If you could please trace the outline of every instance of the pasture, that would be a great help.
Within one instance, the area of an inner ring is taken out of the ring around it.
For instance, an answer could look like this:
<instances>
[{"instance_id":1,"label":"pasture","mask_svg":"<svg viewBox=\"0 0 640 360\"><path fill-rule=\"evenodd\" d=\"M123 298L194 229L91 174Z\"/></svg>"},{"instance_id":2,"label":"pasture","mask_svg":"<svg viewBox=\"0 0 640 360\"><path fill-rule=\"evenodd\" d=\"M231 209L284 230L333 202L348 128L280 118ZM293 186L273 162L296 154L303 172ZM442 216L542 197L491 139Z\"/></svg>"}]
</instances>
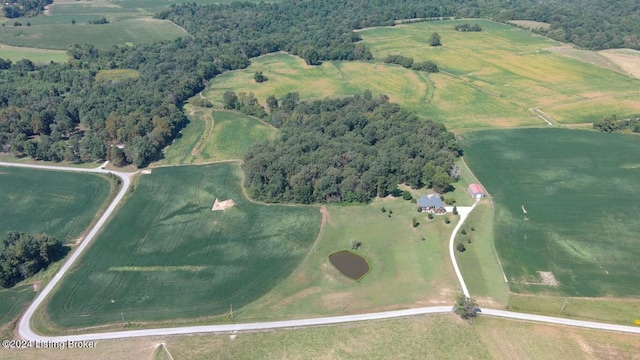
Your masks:
<instances>
[{"instance_id":1,"label":"pasture","mask_svg":"<svg viewBox=\"0 0 640 360\"><path fill-rule=\"evenodd\" d=\"M637 137L553 128L471 132L461 136L467 163L493 197L495 208L494 240L512 292L526 294L531 293L561 296L614 297L637 296L640 282L640 250L637 231L640 221L636 215L640 209L640 191L637 186L640 165L637 158L640 148Z\"/></svg>"},{"instance_id":2,"label":"pasture","mask_svg":"<svg viewBox=\"0 0 640 360\"><path fill-rule=\"evenodd\" d=\"M453 300L459 289L448 254L448 237L458 218L450 214L451 224L444 224L444 216L437 216L430 221L425 213L417 213L417 205L400 198L384 198L365 205L327 205L324 225L309 253L297 270L257 302L251 304L237 314L239 320L247 322L318 316L338 315L424 306L449 305ZM365 259L370 268L368 274L358 281L349 278L332 265L328 255L344 250L348 250ZM357 250L352 250L351 241L362 242ZM414 228L411 223L414 215L420 224Z\"/></svg>"},{"instance_id":3,"label":"pasture","mask_svg":"<svg viewBox=\"0 0 640 360\"><path fill-rule=\"evenodd\" d=\"M253 59L249 68L224 74L215 78L203 94L213 102L221 106L223 93L227 90L238 92L253 92L262 104L269 95L280 97L288 92L299 92L302 99L310 99L357 94L368 88L375 94L387 94L390 99L426 118L430 118L443 122L451 129L528 126L545 124L529 109L538 107L562 124L586 122L615 113L619 118L637 113L640 96L640 81L603 67L606 59L594 52L592 57L582 61L556 52L557 42L508 25L482 20L473 21L482 25L482 32L458 32L453 30L454 25L465 21L434 21L368 29L359 32L376 59L371 62L350 62L330 61L318 66L308 66L299 58L281 53L268 55ZM408 70L396 65L389 65L382 62L389 53L413 57L415 61L433 60L439 65L441 73L429 74ZM432 31L441 34L443 46L433 48L426 44ZM259 84L254 83L253 74L261 70L270 80ZM593 65L590 59L597 57L601 61Z\"/></svg>"},{"instance_id":4,"label":"pasture","mask_svg":"<svg viewBox=\"0 0 640 360\"><path fill-rule=\"evenodd\" d=\"M47 304L45 319L52 328L67 329L109 324L120 327L129 323L166 322L176 323L229 315L231 304L235 312L261 297L291 273L308 251L319 230L320 216L317 207L268 205L256 204L245 198L240 185L241 173L238 163L156 168L148 175L141 175L128 199L84 255L82 260L63 280ZM216 198L222 200L232 199L236 205L224 211L210 211Z\"/></svg>"},{"instance_id":5,"label":"pasture","mask_svg":"<svg viewBox=\"0 0 640 360\"><path fill-rule=\"evenodd\" d=\"M13 288L0 290L0 327L13 320L19 315L29 301L30 301L35 297L36 293L33 289L32 285L28 284L26 285L18 285Z\"/></svg>"},{"instance_id":6,"label":"pasture","mask_svg":"<svg viewBox=\"0 0 640 360\"><path fill-rule=\"evenodd\" d=\"M93 174L86 174L7 167L0 167L0 204L0 233L6 233L12 231L35 233L45 233L54 237L67 244L75 242L96 216L99 211L105 204L111 192L115 190L115 183L109 180L105 176Z\"/></svg>"},{"instance_id":7,"label":"pasture","mask_svg":"<svg viewBox=\"0 0 640 360\"><path fill-rule=\"evenodd\" d=\"M163 159L155 164L160 165L194 164L243 158L250 146L256 143L275 138L277 133L276 129L254 118L234 112L218 111L202 108L195 108L188 106L184 109L189 117L189 124L183 129L176 141L165 149Z\"/></svg>"}]
</instances>

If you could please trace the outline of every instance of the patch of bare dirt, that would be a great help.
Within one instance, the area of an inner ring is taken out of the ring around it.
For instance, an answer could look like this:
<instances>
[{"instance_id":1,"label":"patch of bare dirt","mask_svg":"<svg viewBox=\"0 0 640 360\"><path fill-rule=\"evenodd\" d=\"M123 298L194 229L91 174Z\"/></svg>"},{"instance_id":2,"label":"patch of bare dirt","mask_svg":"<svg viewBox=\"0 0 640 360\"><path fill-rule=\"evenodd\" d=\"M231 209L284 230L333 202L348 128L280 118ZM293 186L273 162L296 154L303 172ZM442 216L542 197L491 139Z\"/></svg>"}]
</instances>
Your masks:
<instances>
[{"instance_id":1,"label":"patch of bare dirt","mask_svg":"<svg viewBox=\"0 0 640 360\"><path fill-rule=\"evenodd\" d=\"M629 49L614 49L610 50L603 50L598 52L609 59L626 72L631 75L637 78L640 78L640 51L633 50Z\"/></svg>"},{"instance_id":2,"label":"patch of bare dirt","mask_svg":"<svg viewBox=\"0 0 640 360\"><path fill-rule=\"evenodd\" d=\"M233 200L231 199L220 201L216 198L213 205L211 210L214 211L223 211L228 209L234 206L235 204Z\"/></svg>"},{"instance_id":3,"label":"patch of bare dirt","mask_svg":"<svg viewBox=\"0 0 640 360\"><path fill-rule=\"evenodd\" d=\"M540 276L542 280L542 285L553 286L558 286L559 284L554 275L552 272L541 271L537 271Z\"/></svg>"}]
</instances>

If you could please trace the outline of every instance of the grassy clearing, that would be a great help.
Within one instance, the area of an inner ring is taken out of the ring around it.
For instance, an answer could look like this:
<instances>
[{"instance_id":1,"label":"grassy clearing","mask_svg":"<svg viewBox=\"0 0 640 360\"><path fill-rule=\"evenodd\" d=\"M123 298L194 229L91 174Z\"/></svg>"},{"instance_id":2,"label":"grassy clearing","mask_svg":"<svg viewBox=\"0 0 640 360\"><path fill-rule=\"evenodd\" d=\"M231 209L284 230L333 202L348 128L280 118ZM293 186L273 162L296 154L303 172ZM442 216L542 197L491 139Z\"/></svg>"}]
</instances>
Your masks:
<instances>
[{"instance_id":1,"label":"grassy clearing","mask_svg":"<svg viewBox=\"0 0 640 360\"><path fill-rule=\"evenodd\" d=\"M117 327L130 323L171 321L172 324L209 318L228 313L231 303L236 311L262 296L292 272L307 252L318 232L321 219L317 207L262 205L253 203L246 199L240 186L241 171L236 163L214 165L155 168L152 174L139 177L134 191L75 268L62 282L47 304L46 309L50 324L37 324L40 328L48 325L65 329L116 323ZM212 212L211 207L216 198L222 200L233 199L236 205L229 210Z\"/></svg>"},{"instance_id":2,"label":"grassy clearing","mask_svg":"<svg viewBox=\"0 0 640 360\"><path fill-rule=\"evenodd\" d=\"M19 231L33 233L45 233L55 237L66 243L73 243L88 226L109 196L112 186L107 178L101 175L89 174L76 174L72 173L8 167L0 167L0 201L3 205L0 209L0 232Z\"/></svg>"},{"instance_id":3,"label":"grassy clearing","mask_svg":"<svg viewBox=\"0 0 640 360\"><path fill-rule=\"evenodd\" d=\"M157 165L195 164L202 163L235 159L242 159L250 147L256 143L276 138L277 130L261 121L235 112L215 111L207 109L187 107L186 110L189 115L190 123L183 129L180 137L165 150L164 157Z\"/></svg>"},{"instance_id":4,"label":"grassy clearing","mask_svg":"<svg viewBox=\"0 0 640 360\"><path fill-rule=\"evenodd\" d=\"M67 56L65 51L48 50L33 48L17 47L6 45L0 45L0 58L8 59L14 62L23 59L28 59L35 63L43 64L51 62L67 62Z\"/></svg>"},{"instance_id":5,"label":"grassy clearing","mask_svg":"<svg viewBox=\"0 0 640 360\"><path fill-rule=\"evenodd\" d=\"M494 245L493 228L493 207L489 200L485 200L478 204L467 220L462 228L466 231L465 235L458 233L455 242L465 243L466 251L462 253L456 251L456 258L468 288L473 297L483 306L498 307L503 307L508 304L509 298L508 285L505 283Z\"/></svg>"},{"instance_id":6,"label":"grassy clearing","mask_svg":"<svg viewBox=\"0 0 640 360\"><path fill-rule=\"evenodd\" d=\"M610 97L606 96L600 97L596 94L597 98L567 104L545 107L544 110L547 114L552 116L554 120L558 121L564 124L585 123L591 123L610 115L616 115L620 119L628 118L634 115L640 114L640 98L636 95L616 97Z\"/></svg>"},{"instance_id":7,"label":"grassy clearing","mask_svg":"<svg viewBox=\"0 0 640 360\"><path fill-rule=\"evenodd\" d=\"M493 197L496 210L494 234L497 249L512 290L517 293L540 293L559 296L637 296L640 282L640 267L637 260L640 256L637 232L640 222L634 215L639 211L640 193L636 185L640 167L636 155L640 150L637 137L565 129L523 129L517 130L489 131L468 133L462 139L467 162ZM542 285L538 271L551 271L559 282L559 287Z\"/></svg>"},{"instance_id":8,"label":"grassy clearing","mask_svg":"<svg viewBox=\"0 0 640 360\"><path fill-rule=\"evenodd\" d=\"M139 73L137 70L129 69L112 69L108 70L102 70L98 72L95 76L96 81L119 81L131 79L136 79L139 77Z\"/></svg>"},{"instance_id":9,"label":"grassy clearing","mask_svg":"<svg viewBox=\"0 0 640 360\"><path fill-rule=\"evenodd\" d=\"M170 21L144 18L124 19L101 25L91 25L76 19L77 24L71 24L71 19L65 23L45 23L41 24L36 20L42 17L36 17L32 22L32 26L28 27L24 26L19 27L7 26L0 28L0 42L14 46L29 47L45 49L64 50L71 44L82 44L89 43L98 48L106 48L127 43L135 44L156 42L164 40L169 40L189 35ZM91 15L91 19L98 18Z\"/></svg>"},{"instance_id":10,"label":"grassy clearing","mask_svg":"<svg viewBox=\"0 0 640 360\"><path fill-rule=\"evenodd\" d=\"M326 221L311 251L297 271L257 302L243 309L237 316L243 321L258 321L319 315L334 315L424 306L450 304L459 290L448 254L447 239L456 222L456 217L450 214L451 224L445 224L442 215L430 221L424 213L418 213L416 205L401 199L386 198L376 200L370 204L349 206L328 205ZM361 241L362 246L354 252L367 260L371 268L370 272L358 282L344 276L330 262L328 256L336 251L349 250L351 240ZM421 224L416 228L412 228L412 219L414 215ZM387 211L381 212L383 206Z\"/></svg>"}]
</instances>

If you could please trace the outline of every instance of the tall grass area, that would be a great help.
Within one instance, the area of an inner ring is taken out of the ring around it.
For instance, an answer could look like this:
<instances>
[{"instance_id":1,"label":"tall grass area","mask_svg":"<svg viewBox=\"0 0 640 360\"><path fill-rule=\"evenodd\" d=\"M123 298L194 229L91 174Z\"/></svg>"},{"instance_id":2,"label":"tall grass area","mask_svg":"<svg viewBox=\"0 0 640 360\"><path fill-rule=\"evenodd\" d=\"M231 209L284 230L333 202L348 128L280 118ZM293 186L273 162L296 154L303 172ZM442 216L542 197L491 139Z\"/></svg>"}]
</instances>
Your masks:
<instances>
[{"instance_id":1,"label":"tall grass area","mask_svg":"<svg viewBox=\"0 0 640 360\"><path fill-rule=\"evenodd\" d=\"M64 243L73 243L90 224L106 201L115 185L104 175L86 174L7 167L0 167L0 204L0 233L4 234L13 231L33 233L45 233L58 239Z\"/></svg>"},{"instance_id":2,"label":"tall grass area","mask_svg":"<svg viewBox=\"0 0 640 360\"><path fill-rule=\"evenodd\" d=\"M165 165L194 164L237 159L242 159L252 145L270 139L275 139L278 130L257 119L234 112L214 111L210 109L186 107L185 110L189 117L189 123L183 130L175 142L166 148L162 159L155 164L161 166Z\"/></svg>"},{"instance_id":3,"label":"tall grass area","mask_svg":"<svg viewBox=\"0 0 640 360\"><path fill-rule=\"evenodd\" d=\"M4 289L0 290L0 327L13 320L17 317L26 306L26 304L34 298L36 294L33 289L33 285L23 285L8 289Z\"/></svg>"},{"instance_id":4,"label":"tall grass area","mask_svg":"<svg viewBox=\"0 0 640 360\"><path fill-rule=\"evenodd\" d=\"M241 172L237 163L157 168L149 175L142 175L122 207L84 255L82 260L63 280L46 305L46 312L51 326L67 329L115 323L120 326L130 323L168 321L172 324L205 319L230 312L230 304L236 312L264 295L292 272L307 252L319 230L320 214L317 207L262 205L251 202L244 195L240 186ZM220 200L232 199L237 205L224 211L210 211L216 197Z\"/></svg>"},{"instance_id":5,"label":"tall grass area","mask_svg":"<svg viewBox=\"0 0 640 360\"><path fill-rule=\"evenodd\" d=\"M519 130L485 131L464 134L462 141L468 164L492 196L496 208L494 234L496 248L513 292L563 296L614 297L637 297L640 281L640 250L637 231L640 227L640 220L635 216L640 210L640 193L637 183L640 166L636 155L640 152L640 143L637 137L566 129L523 129ZM544 285L539 271L552 272L559 283L557 286Z\"/></svg>"},{"instance_id":6,"label":"tall grass area","mask_svg":"<svg viewBox=\"0 0 640 360\"><path fill-rule=\"evenodd\" d=\"M304 261L295 272L260 300L238 313L238 318L244 321L258 321L367 312L423 306L447 305L452 303L459 289L448 254L448 237L458 218L450 214L451 224L445 224L443 216L437 216L430 221L425 213L418 213L416 205L400 198L378 199L367 205L328 205L325 223L318 238ZM343 275L330 262L328 256L336 251L351 250L351 241L359 241L362 245L354 252L367 260L372 270L359 281L355 281ZM416 227L412 227L413 216L421 223Z\"/></svg>"}]
</instances>

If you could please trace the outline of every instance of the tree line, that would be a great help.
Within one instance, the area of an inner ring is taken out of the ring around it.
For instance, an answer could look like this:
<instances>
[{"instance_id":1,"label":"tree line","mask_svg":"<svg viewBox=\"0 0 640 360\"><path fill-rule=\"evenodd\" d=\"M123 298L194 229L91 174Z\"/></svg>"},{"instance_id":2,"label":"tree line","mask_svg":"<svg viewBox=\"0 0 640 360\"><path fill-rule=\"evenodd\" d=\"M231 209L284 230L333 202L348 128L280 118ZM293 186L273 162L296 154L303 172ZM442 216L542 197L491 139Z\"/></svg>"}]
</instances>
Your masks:
<instances>
[{"instance_id":1,"label":"tree line","mask_svg":"<svg viewBox=\"0 0 640 360\"><path fill-rule=\"evenodd\" d=\"M414 62L413 58L400 55L396 55L390 54L384 60L385 63L396 64L408 69L410 69L418 71L422 71L430 73L435 73L439 72L438 66L432 61Z\"/></svg>"},{"instance_id":2,"label":"tree line","mask_svg":"<svg viewBox=\"0 0 640 360\"><path fill-rule=\"evenodd\" d=\"M609 133L616 132L625 132L640 133L640 115L636 115L628 118L619 120L616 115L610 115L596 121L592 123L593 128L598 130L601 132L605 132Z\"/></svg>"},{"instance_id":3,"label":"tree line","mask_svg":"<svg viewBox=\"0 0 640 360\"><path fill-rule=\"evenodd\" d=\"M64 257L68 249L60 243L57 239L41 234L37 235L15 232L11 232L0 238L0 287L4 288L8 288L48 267L52 263Z\"/></svg>"},{"instance_id":4,"label":"tree line","mask_svg":"<svg viewBox=\"0 0 640 360\"><path fill-rule=\"evenodd\" d=\"M245 186L252 197L265 202L295 202L299 203L334 202L367 202L374 197L397 193L397 184L405 183L413 187L429 186L440 192L446 191L454 180L450 174L455 158L461 155L461 150L452 134L440 123L421 120L415 115L388 101L388 97L382 95L375 97L368 90L361 95L346 98L311 101L300 101L296 93L288 94L275 102L267 120L279 129L279 139L254 145L244 159Z\"/></svg>"},{"instance_id":5,"label":"tree line","mask_svg":"<svg viewBox=\"0 0 640 360\"><path fill-rule=\"evenodd\" d=\"M208 80L226 71L247 68L250 58L279 50L301 56L309 64L315 65L327 60L367 60L372 58L371 52L360 41L358 33L351 30L370 26L393 25L395 20L455 16L491 17L498 20L525 19L551 22L551 28L543 31L549 36L590 48L621 46L639 49L640 22L633 20L639 11L632 0L596 1L579 0L540 3L532 0L490 0L483 2L436 0L407 0L400 2L377 0L320 0L316 1L285 0L277 3L234 3L227 5L197 5L193 3L173 5L156 17L170 20L186 29L193 36L153 44L123 45L101 50L89 45L70 45L67 51L69 62L64 64L35 65L29 60L16 61L0 60L0 151L43 160L81 162L109 159L115 163L142 166L161 157L161 149L172 141L187 122L180 106L204 88ZM131 69L140 73L138 78L124 80L97 80L100 70ZM250 98L241 106L259 111Z\"/></svg>"}]
</instances>

